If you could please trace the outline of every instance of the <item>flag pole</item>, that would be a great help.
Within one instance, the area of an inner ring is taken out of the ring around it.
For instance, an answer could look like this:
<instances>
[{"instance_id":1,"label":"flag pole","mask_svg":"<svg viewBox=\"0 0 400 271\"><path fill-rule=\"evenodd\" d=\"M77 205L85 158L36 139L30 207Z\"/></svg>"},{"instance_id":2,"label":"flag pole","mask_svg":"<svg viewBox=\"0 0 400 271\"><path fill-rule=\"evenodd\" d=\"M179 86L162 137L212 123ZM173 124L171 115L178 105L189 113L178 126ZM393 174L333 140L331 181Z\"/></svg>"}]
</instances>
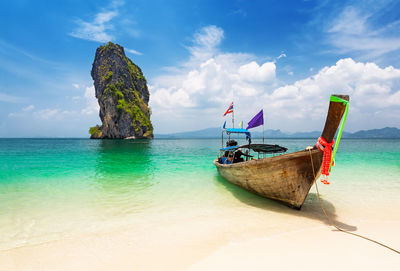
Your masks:
<instances>
[{"instance_id":1,"label":"flag pole","mask_svg":"<svg viewBox=\"0 0 400 271\"><path fill-rule=\"evenodd\" d=\"M264 123L263 125L263 145L264 143Z\"/></svg>"},{"instance_id":2,"label":"flag pole","mask_svg":"<svg viewBox=\"0 0 400 271\"><path fill-rule=\"evenodd\" d=\"M264 116L263 118L263 145L264 143Z\"/></svg>"},{"instance_id":3,"label":"flag pole","mask_svg":"<svg viewBox=\"0 0 400 271\"><path fill-rule=\"evenodd\" d=\"M233 106L232 112L232 123L234 129L234 108ZM232 104L233 105L233 101Z\"/></svg>"}]
</instances>

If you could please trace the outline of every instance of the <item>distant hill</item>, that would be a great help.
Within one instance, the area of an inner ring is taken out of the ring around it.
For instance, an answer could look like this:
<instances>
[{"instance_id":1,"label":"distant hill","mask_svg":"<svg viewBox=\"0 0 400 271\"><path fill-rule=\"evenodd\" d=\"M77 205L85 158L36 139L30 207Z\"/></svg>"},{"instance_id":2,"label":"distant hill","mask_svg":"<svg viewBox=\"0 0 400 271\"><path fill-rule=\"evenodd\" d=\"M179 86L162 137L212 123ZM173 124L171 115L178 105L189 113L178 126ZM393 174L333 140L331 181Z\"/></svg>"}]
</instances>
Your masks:
<instances>
[{"instance_id":1,"label":"distant hill","mask_svg":"<svg viewBox=\"0 0 400 271\"><path fill-rule=\"evenodd\" d=\"M342 138L400 138L400 129L392 127L386 127L381 129L363 130L358 131L354 133L344 132L343 131ZM220 138L222 132L221 128L209 128L205 129L194 131L166 134L155 134L155 138L163 139L198 138ZM302 132L290 133L286 133L279 130L276 130L269 129L264 131L264 137L267 138L316 138L321 135L321 131ZM262 138L262 132L252 132L252 138Z\"/></svg>"},{"instance_id":2,"label":"distant hill","mask_svg":"<svg viewBox=\"0 0 400 271\"><path fill-rule=\"evenodd\" d=\"M400 138L400 129L392 127L386 127L381 129L363 130L358 131L349 135L350 138Z\"/></svg>"},{"instance_id":3,"label":"distant hill","mask_svg":"<svg viewBox=\"0 0 400 271\"><path fill-rule=\"evenodd\" d=\"M193 131L176 133L168 134L155 134L155 138L220 138L221 136L221 132L222 132L221 128L207 128L205 129Z\"/></svg>"}]
</instances>

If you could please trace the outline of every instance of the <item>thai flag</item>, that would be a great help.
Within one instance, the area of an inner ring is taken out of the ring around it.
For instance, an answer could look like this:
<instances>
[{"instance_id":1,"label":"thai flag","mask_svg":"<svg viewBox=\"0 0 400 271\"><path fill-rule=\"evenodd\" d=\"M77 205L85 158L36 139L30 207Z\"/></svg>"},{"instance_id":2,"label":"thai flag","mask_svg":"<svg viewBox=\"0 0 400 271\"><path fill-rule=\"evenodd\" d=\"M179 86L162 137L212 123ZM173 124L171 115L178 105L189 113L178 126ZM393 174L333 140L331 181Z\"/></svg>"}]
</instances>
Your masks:
<instances>
[{"instance_id":1,"label":"thai flag","mask_svg":"<svg viewBox=\"0 0 400 271\"><path fill-rule=\"evenodd\" d=\"M227 110L223 116L225 116L230 113L233 113L233 102L232 102Z\"/></svg>"}]
</instances>

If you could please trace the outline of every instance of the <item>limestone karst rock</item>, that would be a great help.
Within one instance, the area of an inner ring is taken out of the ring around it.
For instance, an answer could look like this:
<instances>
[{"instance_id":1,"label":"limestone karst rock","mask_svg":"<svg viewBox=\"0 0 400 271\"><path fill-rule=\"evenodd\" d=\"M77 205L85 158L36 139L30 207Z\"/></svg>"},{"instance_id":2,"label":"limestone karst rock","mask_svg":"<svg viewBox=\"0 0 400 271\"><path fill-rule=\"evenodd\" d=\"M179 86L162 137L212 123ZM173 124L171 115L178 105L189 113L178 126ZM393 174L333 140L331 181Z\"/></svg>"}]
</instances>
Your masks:
<instances>
[{"instance_id":1,"label":"limestone karst rock","mask_svg":"<svg viewBox=\"0 0 400 271\"><path fill-rule=\"evenodd\" d=\"M148 106L149 96L146 80L140 68L136 65L125 55L124 48L120 45L110 42L105 45L101 46L97 49L91 72L95 88L95 94L100 107L100 117L102 124L90 128L89 131L91 138L114 138L118 139L135 138L153 138L153 128L150 119L150 110Z\"/></svg>"}]
</instances>

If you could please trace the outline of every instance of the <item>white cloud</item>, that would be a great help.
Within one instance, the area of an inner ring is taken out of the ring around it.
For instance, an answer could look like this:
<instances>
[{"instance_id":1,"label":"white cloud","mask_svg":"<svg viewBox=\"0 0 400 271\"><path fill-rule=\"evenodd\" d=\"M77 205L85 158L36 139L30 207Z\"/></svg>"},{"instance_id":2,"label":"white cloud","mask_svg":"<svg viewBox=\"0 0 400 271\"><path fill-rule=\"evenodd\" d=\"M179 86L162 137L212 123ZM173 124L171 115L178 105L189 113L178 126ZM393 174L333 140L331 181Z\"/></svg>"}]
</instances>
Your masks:
<instances>
[{"instance_id":1,"label":"white cloud","mask_svg":"<svg viewBox=\"0 0 400 271\"><path fill-rule=\"evenodd\" d=\"M288 56L284 53L282 53L275 59L278 60L281 58L284 58Z\"/></svg>"},{"instance_id":2,"label":"white cloud","mask_svg":"<svg viewBox=\"0 0 400 271\"><path fill-rule=\"evenodd\" d=\"M0 102L13 103L19 103L24 101L24 98L3 93L0 92Z\"/></svg>"},{"instance_id":3,"label":"white cloud","mask_svg":"<svg viewBox=\"0 0 400 271\"><path fill-rule=\"evenodd\" d=\"M122 1L111 1L111 2L108 8L104 8L102 11L97 13L92 21L90 22L80 19L76 19L77 28L68 35L76 38L88 40L92 41L103 42L113 41L115 37L111 33L115 28L112 20L119 15L118 8L125 3Z\"/></svg>"},{"instance_id":4,"label":"white cloud","mask_svg":"<svg viewBox=\"0 0 400 271\"><path fill-rule=\"evenodd\" d=\"M191 54L191 58L190 62L185 64L198 65L200 60L200 62L210 58L217 53L217 47L221 42L223 38L224 34L223 30L215 25L204 27L194 34L193 41L193 46L188 47Z\"/></svg>"},{"instance_id":5,"label":"white cloud","mask_svg":"<svg viewBox=\"0 0 400 271\"><path fill-rule=\"evenodd\" d=\"M81 109L66 110L58 107L54 108L47 108L35 110L35 105L30 105L21 109L19 112L13 112L8 114L9 117L29 117L33 116L34 118L48 121L49 120L65 120L66 117L72 117L70 116L78 117L84 115L89 115L98 114L99 110L99 106L97 100L95 96L95 91L94 86L89 86L91 87L86 87L83 96L74 96L71 98L73 101L77 101L82 100L82 103L84 103L84 107Z\"/></svg>"},{"instance_id":6,"label":"white cloud","mask_svg":"<svg viewBox=\"0 0 400 271\"><path fill-rule=\"evenodd\" d=\"M245 80L251 82L264 82L271 81L275 79L275 75L276 68L275 64L271 62L267 62L260 66L254 61L253 61L249 63L241 66L238 71L239 75L240 75L242 80Z\"/></svg>"},{"instance_id":7,"label":"white cloud","mask_svg":"<svg viewBox=\"0 0 400 271\"><path fill-rule=\"evenodd\" d=\"M95 96L95 90L94 86L90 86L92 87L86 87L84 95L84 98L86 102L86 107L81 110L81 113L84 114L88 115L95 114L95 113L98 114L99 110L99 105L97 100Z\"/></svg>"},{"instance_id":8,"label":"white cloud","mask_svg":"<svg viewBox=\"0 0 400 271\"><path fill-rule=\"evenodd\" d=\"M133 28L134 24L131 18L125 18L119 14L121 10L124 13L121 7L125 4L124 1L116 0L112 0L106 7L102 8L100 12L97 13L91 21L80 19L74 20L77 25L76 29L72 31L69 35L76 38L99 42L105 43L106 42L115 40L115 34L123 32L125 36L126 35L134 36L135 38L139 37L139 31Z\"/></svg>"},{"instance_id":9,"label":"white cloud","mask_svg":"<svg viewBox=\"0 0 400 271\"><path fill-rule=\"evenodd\" d=\"M79 84L73 83L72 85L74 88L79 89L80 88Z\"/></svg>"},{"instance_id":10,"label":"white cloud","mask_svg":"<svg viewBox=\"0 0 400 271\"><path fill-rule=\"evenodd\" d=\"M8 117L18 117L23 116L21 115L23 114L19 113L12 112L8 114Z\"/></svg>"},{"instance_id":11,"label":"white cloud","mask_svg":"<svg viewBox=\"0 0 400 271\"><path fill-rule=\"evenodd\" d=\"M125 52L126 51L129 53L136 55L144 55L142 53L137 51L133 49L131 49L125 48Z\"/></svg>"},{"instance_id":12,"label":"white cloud","mask_svg":"<svg viewBox=\"0 0 400 271\"><path fill-rule=\"evenodd\" d=\"M309 130L314 120L321 126L325 118L327 104L330 94L349 94L351 99L349 117L351 126L355 129L370 128L371 126L391 126L400 124L400 116L396 119L388 119L384 117L390 114L391 116L394 111L400 111L400 69L396 69L391 66L385 68L381 68L374 63L362 63L349 58L339 60L335 65L321 69L316 75L297 81L293 84L280 87L274 90L271 94L265 93L262 99L270 108L268 111L272 119L276 119L284 117L289 120L288 122L298 130L302 125L305 130ZM322 129L322 127L314 126L313 129ZM286 129L290 130L290 125Z\"/></svg>"},{"instance_id":13,"label":"white cloud","mask_svg":"<svg viewBox=\"0 0 400 271\"><path fill-rule=\"evenodd\" d=\"M255 57L249 54L237 53L224 53L217 49L223 37L223 30L215 26L209 26L202 29L195 34L193 40L193 46L188 48L191 54L188 60L165 75L153 79L150 86L151 97L150 102L153 110L153 119L161 125L154 125L162 128L167 122L170 115L186 121L198 119L199 109L202 113L202 119L215 118L215 114L220 115L222 110L233 100L244 104L258 95L262 94L266 89L271 88L275 85L275 63L267 62L260 65L254 61Z\"/></svg>"},{"instance_id":14,"label":"white cloud","mask_svg":"<svg viewBox=\"0 0 400 271\"><path fill-rule=\"evenodd\" d=\"M8 114L8 117L23 117L28 114L32 114L30 113L28 113L33 111L35 107L34 105L29 105L29 106L22 108L20 112L12 112Z\"/></svg>"},{"instance_id":15,"label":"white cloud","mask_svg":"<svg viewBox=\"0 0 400 271\"><path fill-rule=\"evenodd\" d=\"M224 34L223 30L220 28L214 25L209 25L211 26L203 27L199 32L195 33L194 38L195 48L213 49L214 48L218 46L223 38Z\"/></svg>"},{"instance_id":16,"label":"white cloud","mask_svg":"<svg viewBox=\"0 0 400 271\"><path fill-rule=\"evenodd\" d=\"M33 116L38 119L49 121L52 120L56 120L58 121L65 120L67 116L68 118L72 116L79 116L79 114L77 114L77 111L71 110L63 110L59 108L44 108L46 109L41 109L33 112Z\"/></svg>"},{"instance_id":17,"label":"white cloud","mask_svg":"<svg viewBox=\"0 0 400 271\"><path fill-rule=\"evenodd\" d=\"M263 63L260 67L255 61L251 61L252 56L245 54L228 54L219 52L217 47L221 41L223 34L223 30L214 26L209 26L196 33L194 39L194 46L189 48L191 54L190 59L177 69L175 73L156 78L152 81L151 89L152 95L151 102L154 109L161 108L179 110L179 108L206 108L224 105L233 98L247 97L258 93L262 91L264 86L259 83L267 83L271 86L275 79L275 64L272 62Z\"/></svg>"},{"instance_id":18,"label":"white cloud","mask_svg":"<svg viewBox=\"0 0 400 271\"><path fill-rule=\"evenodd\" d=\"M193 46L189 48L191 54L188 60L177 67L169 69L167 74L153 79L150 86L151 97L150 101L153 111L153 121L158 133L176 130L182 131L221 125L224 120L221 115L231 101L235 101L235 117L237 121L250 119L259 109L264 108L267 129L281 129L285 131L293 131L322 130L325 119L330 94L349 94L351 98L349 118L346 128L350 130L400 125L400 117L393 118L394 112L400 113L400 70L390 66L383 69L374 63L357 62L350 58L341 59L334 65L325 67L314 75L289 85L279 86L276 76L276 65L273 61L259 64L251 54L221 52L218 47L223 35L222 29L213 26L211 29L199 31L195 36Z\"/></svg>"},{"instance_id":19,"label":"white cloud","mask_svg":"<svg viewBox=\"0 0 400 271\"><path fill-rule=\"evenodd\" d=\"M34 110L35 106L34 105L30 105L22 109L23 112L32 112L30 111Z\"/></svg>"},{"instance_id":20,"label":"white cloud","mask_svg":"<svg viewBox=\"0 0 400 271\"><path fill-rule=\"evenodd\" d=\"M366 59L376 58L385 54L396 51L400 49L400 39L398 26L400 21L398 21L379 27L374 27L371 22L373 21L373 13L357 7L349 6L344 8L337 18L329 25L327 32L329 35L329 42L334 46L342 53L359 53Z\"/></svg>"},{"instance_id":21,"label":"white cloud","mask_svg":"<svg viewBox=\"0 0 400 271\"><path fill-rule=\"evenodd\" d=\"M119 14L117 10L107 11L101 12L97 14L92 22L87 22L80 19L77 20L78 27L74 31L68 34L76 38L99 42L105 42L114 40L114 36L108 32L109 30L113 30L114 26L110 21Z\"/></svg>"},{"instance_id":22,"label":"white cloud","mask_svg":"<svg viewBox=\"0 0 400 271\"><path fill-rule=\"evenodd\" d=\"M47 108L49 109L44 109L34 112L34 116L41 119L46 120L48 120L54 117L58 117L61 113L59 109L53 109Z\"/></svg>"}]
</instances>

